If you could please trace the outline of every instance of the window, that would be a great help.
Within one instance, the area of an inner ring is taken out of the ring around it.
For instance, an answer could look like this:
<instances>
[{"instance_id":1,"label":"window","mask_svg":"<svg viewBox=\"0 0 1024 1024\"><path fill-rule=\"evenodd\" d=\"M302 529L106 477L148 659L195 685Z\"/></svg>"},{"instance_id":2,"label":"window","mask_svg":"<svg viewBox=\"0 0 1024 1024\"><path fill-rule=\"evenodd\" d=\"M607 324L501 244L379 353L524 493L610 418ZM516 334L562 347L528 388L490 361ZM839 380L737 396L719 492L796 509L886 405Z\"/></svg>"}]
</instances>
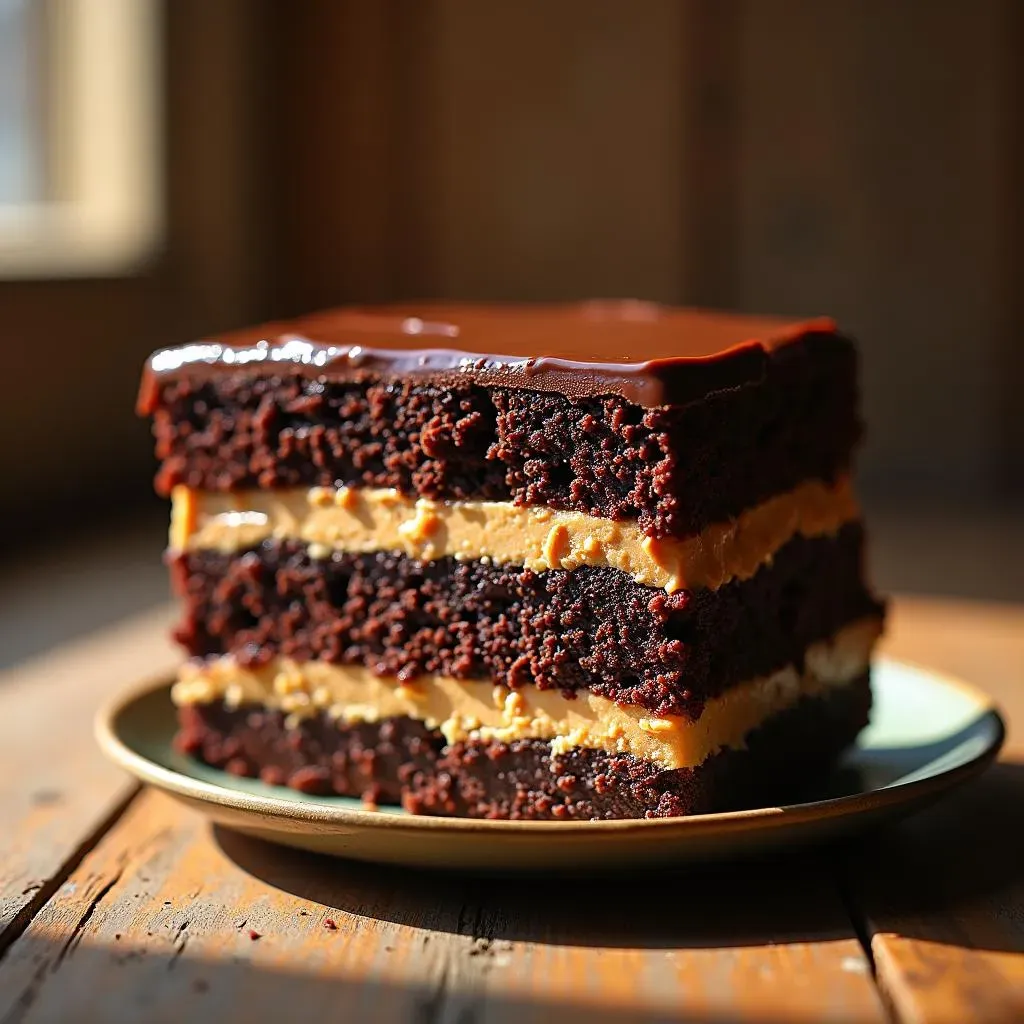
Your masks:
<instances>
[{"instance_id":1,"label":"window","mask_svg":"<svg viewBox=\"0 0 1024 1024\"><path fill-rule=\"evenodd\" d=\"M0 0L0 278L122 275L130 272L151 254L161 238L158 7L156 0Z\"/></svg>"}]
</instances>

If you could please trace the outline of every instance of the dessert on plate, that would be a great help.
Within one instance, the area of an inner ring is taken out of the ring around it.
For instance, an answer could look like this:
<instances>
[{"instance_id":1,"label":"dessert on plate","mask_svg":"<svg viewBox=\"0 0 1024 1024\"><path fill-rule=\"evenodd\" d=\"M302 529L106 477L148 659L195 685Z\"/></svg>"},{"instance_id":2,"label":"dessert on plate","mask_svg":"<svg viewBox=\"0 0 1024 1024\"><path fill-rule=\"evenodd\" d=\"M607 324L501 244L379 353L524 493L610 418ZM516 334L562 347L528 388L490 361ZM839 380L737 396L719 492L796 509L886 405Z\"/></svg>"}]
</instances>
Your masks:
<instances>
[{"instance_id":1,"label":"dessert on plate","mask_svg":"<svg viewBox=\"0 0 1024 1024\"><path fill-rule=\"evenodd\" d=\"M686 815L774 800L794 780L827 770L869 721L871 654L883 628L884 608L864 578L864 530L850 475L860 433L856 346L829 320L790 322L629 302L559 306L416 305L336 310L160 351L148 360L138 410L152 419L159 465L157 489L172 499L169 564L183 611L176 635L186 654L173 690L181 750L217 768L312 793L349 795L426 814L531 819L598 819Z\"/></svg>"}]
</instances>

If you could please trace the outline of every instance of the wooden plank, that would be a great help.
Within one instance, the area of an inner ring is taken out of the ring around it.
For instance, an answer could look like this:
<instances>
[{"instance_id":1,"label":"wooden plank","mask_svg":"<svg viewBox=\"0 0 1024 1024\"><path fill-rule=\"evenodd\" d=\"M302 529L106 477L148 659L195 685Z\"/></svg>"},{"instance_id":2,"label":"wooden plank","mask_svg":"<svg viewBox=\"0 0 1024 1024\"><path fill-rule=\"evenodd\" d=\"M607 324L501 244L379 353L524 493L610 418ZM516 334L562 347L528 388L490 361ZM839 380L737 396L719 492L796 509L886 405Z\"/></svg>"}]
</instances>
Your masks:
<instances>
[{"instance_id":1,"label":"wooden plank","mask_svg":"<svg viewBox=\"0 0 1024 1024\"><path fill-rule=\"evenodd\" d=\"M280 88L279 75L269 73L278 40L272 31L273 7L264 0L179 0L164 7L165 58L168 69L166 115L166 177L168 220L166 265L174 290L165 290L159 310L162 344L176 344L260 320L274 313L272 302L270 188L276 185L268 159L268 117Z\"/></svg>"},{"instance_id":2,"label":"wooden plank","mask_svg":"<svg viewBox=\"0 0 1024 1024\"><path fill-rule=\"evenodd\" d=\"M683 6L681 88L683 115L681 127L684 170L681 180L684 230L679 300L686 304L725 309L736 307L738 278L739 204L741 116L745 98L740 93L739 32L742 0L690 0Z\"/></svg>"},{"instance_id":3,"label":"wooden plank","mask_svg":"<svg viewBox=\"0 0 1024 1024\"><path fill-rule=\"evenodd\" d=\"M898 1019L906 1021L964 1021L1007 1022L1024 1020L1024 813L1024 763L1000 764L972 786L849 854L846 865L852 902L861 909L876 965L878 981Z\"/></svg>"},{"instance_id":4,"label":"wooden plank","mask_svg":"<svg viewBox=\"0 0 1024 1024\"><path fill-rule=\"evenodd\" d=\"M274 233L268 282L276 315L291 315L344 302L366 303L420 297L432 274L429 230L432 197L424 193L431 118L429 64L435 47L430 32L434 1L365 3L361 0L308 0L301 4L272 4L274 102L269 109L267 159L271 168L270 212Z\"/></svg>"},{"instance_id":5,"label":"wooden plank","mask_svg":"<svg viewBox=\"0 0 1024 1024\"><path fill-rule=\"evenodd\" d=\"M1020 329L1006 291L1019 295L1019 266L1007 241L1020 187L1008 155L1021 110L1010 101L1011 80L1005 69L1020 48L1010 17L1018 0L930 0L926 3L866 3L861 0L742 0L738 67L740 78L737 302L740 308L834 315L860 339L864 355L865 408L869 430L863 465L865 479L881 492L917 497L927 488L952 498L961 492L993 493L998 450L1013 427L999 423L999 397L1013 363L1005 348L1019 345ZM956 396L956 430L944 430L951 394Z\"/></svg>"},{"instance_id":6,"label":"wooden plank","mask_svg":"<svg viewBox=\"0 0 1024 1024\"><path fill-rule=\"evenodd\" d=\"M826 875L813 862L799 861L703 874L646 877L641 885L587 901L586 879L573 880L573 914L563 913L566 887L555 881L510 882L433 878L311 858L208 830L198 817L151 793L131 808L61 886L66 865L82 856L80 845L127 792L122 779L93 752L86 724L100 696L141 672L169 667L175 655L161 640L165 610L4 677L0 686L3 741L31 770L1 784L5 924L17 928L57 889L0 965L0 1017L46 1019L72 1007L159 1015L171 995L207 1014L238 1010L262 1016L303 996L303 1006L351 1007L354 1020L371 1002L377 1019L454 1017L463 1011L496 1020L534 1010L551 1017L671 1016L753 1019L768 1006L789 1020L877 1019L880 1012L865 962ZM1013 836L1021 802L1021 745L1011 736L1010 763L970 790L857 854L847 876L850 898L863 908L881 983L898 1013L907 1019L1009 1019L1019 1010L1022 899L1018 866L1024 860ZM989 685L1012 714L1019 715L1024 612L1008 607L909 601L898 604L889 650L904 657L933 660ZM28 776L46 814L37 814L18 779ZM34 878L45 886L10 902ZM42 715L56 705L63 711L52 727Z\"/></svg>"},{"instance_id":7,"label":"wooden plank","mask_svg":"<svg viewBox=\"0 0 1024 1024\"><path fill-rule=\"evenodd\" d=\"M678 299L682 277L685 174L682 128L685 121L682 47L689 6L663 0L628 6L613 0L523 0L515 4L476 4L436 0L431 39L430 108L433 129L427 159L434 285L439 294L453 298L541 300L618 297L668 301Z\"/></svg>"},{"instance_id":8,"label":"wooden plank","mask_svg":"<svg viewBox=\"0 0 1024 1024\"><path fill-rule=\"evenodd\" d=\"M134 786L101 756L92 738L92 720L99 703L119 688L150 674L169 670L176 656L165 638L170 612L165 607L126 621L123 625L61 649L0 675L0 748L7 771L0 773L0 952L15 938L33 912L41 906L109 820L134 792Z\"/></svg>"},{"instance_id":9,"label":"wooden plank","mask_svg":"<svg viewBox=\"0 0 1024 1024\"><path fill-rule=\"evenodd\" d=\"M863 929L869 935L879 983L900 1021L1018 1021L1024 1018L1024 736L1013 724L1024 722L1024 608L909 599L898 606L888 647L890 653L959 674L989 690L1008 714L1011 730L1003 762L970 786L928 811L852 851L843 865L851 902L863 916Z\"/></svg>"},{"instance_id":10,"label":"wooden plank","mask_svg":"<svg viewBox=\"0 0 1024 1024\"><path fill-rule=\"evenodd\" d=\"M787 1021L884 1020L868 966L829 880L815 861L798 860L706 873L595 879L484 879L380 869L287 851L208 827L200 817L157 793L145 792L92 851L0 963L0 1020L69 1019L77 1013L100 1019L281 1019L300 1005L308 1017L324 1013L352 1020L499 1021L593 1021L675 1019L765 1020L766 1010Z\"/></svg>"}]
</instances>

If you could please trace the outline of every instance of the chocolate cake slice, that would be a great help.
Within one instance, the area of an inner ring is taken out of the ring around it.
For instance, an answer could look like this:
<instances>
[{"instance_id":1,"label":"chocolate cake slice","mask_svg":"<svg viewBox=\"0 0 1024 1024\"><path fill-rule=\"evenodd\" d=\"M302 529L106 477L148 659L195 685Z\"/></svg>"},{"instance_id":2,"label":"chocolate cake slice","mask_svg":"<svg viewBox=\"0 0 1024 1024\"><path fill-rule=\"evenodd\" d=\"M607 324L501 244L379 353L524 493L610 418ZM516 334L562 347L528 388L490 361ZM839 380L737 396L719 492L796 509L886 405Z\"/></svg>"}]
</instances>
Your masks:
<instances>
[{"instance_id":1,"label":"chocolate cake slice","mask_svg":"<svg viewBox=\"0 0 1024 1024\"><path fill-rule=\"evenodd\" d=\"M148 361L138 409L154 419L159 490L172 498L169 562L184 611L176 634L187 656L172 694L179 711L181 749L213 766L313 793L352 795L422 813L511 818L579 819L683 815L782 798L790 783L827 769L868 722L870 660L885 614L864 578L864 532L850 474L860 434L856 348L828 319L796 323L628 302L519 307L415 305L333 311L158 352Z\"/></svg>"}]
</instances>

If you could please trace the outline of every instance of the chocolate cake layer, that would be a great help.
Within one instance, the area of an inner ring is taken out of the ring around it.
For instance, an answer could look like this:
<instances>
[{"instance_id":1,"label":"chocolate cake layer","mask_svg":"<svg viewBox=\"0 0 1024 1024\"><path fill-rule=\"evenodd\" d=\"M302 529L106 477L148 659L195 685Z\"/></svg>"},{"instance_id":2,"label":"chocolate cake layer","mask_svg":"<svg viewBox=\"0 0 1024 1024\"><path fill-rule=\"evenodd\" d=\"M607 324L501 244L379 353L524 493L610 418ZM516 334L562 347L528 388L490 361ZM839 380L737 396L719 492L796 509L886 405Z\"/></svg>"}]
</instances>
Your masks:
<instances>
[{"instance_id":1,"label":"chocolate cake layer","mask_svg":"<svg viewBox=\"0 0 1024 1024\"><path fill-rule=\"evenodd\" d=\"M346 485L395 488L406 494L444 500L510 500L615 519L637 519L648 535L686 537L812 478L832 483L848 466L861 429L857 408L856 354L850 342L835 334L814 334L764 353L762 374L734 387L712 391L683 405L644 407L615 394L570 398L559 393L480 385L470 374L442 387L430 382L354 371L344 380L298 372L292 366L244 368L199 377L167 375L153 380L144 408L153 413L159 469L156 486L165 493L179 483L198 490Z\"/></svg>"},{"instance_id":2,"label":"chocolate cake layer","mask_svg":"<svg viewBox=\"0 0 1024 1024\"><path fill-rule=\"evenodd\" d=\"M722 750L697 767L664 771L630 755L578 748L553 756L550 743L537 740L446 745L442 735L407 717L345 726L322 714L288 727L283 713L251 707L230 709L221 704L191 705L180 709L179 749L219 768L312 793L354 796L376 803L400 803L412 813L492 818L578 820L675 816L751 806L763 799L781 803L790 787L827 768L867 724L872 699L866 674L853 683L801 701L750 734L745 749Z\"/></svg>"},{"instance_id":3,"label":"chocolate cake layer","mask_svg":"<svg viewBox=\"0 0 1024 1024\"><path fill-rule=\"evenodd\" d=\"M734 684L801 661L807 648L854 620L882 613L861 579L863 530L853 522L831 537L795 537L752 577L712 590L679 591L669 594L639 585L619 570L591 566L542 572L446 558L425 562L402 555L334 553L320 560L299 544L270 542L238 556L195 550L173 556L172 569L185 612L176 636L194 658L233 654L240 664L259 665L274 656L368 666L378 673L408 679L431 673L460 679L489 678L513 687L528 684L571 692L584 687L619 703L638 704L658 715L699 714L703 701Z\"/></svg>"}]
</instances>

